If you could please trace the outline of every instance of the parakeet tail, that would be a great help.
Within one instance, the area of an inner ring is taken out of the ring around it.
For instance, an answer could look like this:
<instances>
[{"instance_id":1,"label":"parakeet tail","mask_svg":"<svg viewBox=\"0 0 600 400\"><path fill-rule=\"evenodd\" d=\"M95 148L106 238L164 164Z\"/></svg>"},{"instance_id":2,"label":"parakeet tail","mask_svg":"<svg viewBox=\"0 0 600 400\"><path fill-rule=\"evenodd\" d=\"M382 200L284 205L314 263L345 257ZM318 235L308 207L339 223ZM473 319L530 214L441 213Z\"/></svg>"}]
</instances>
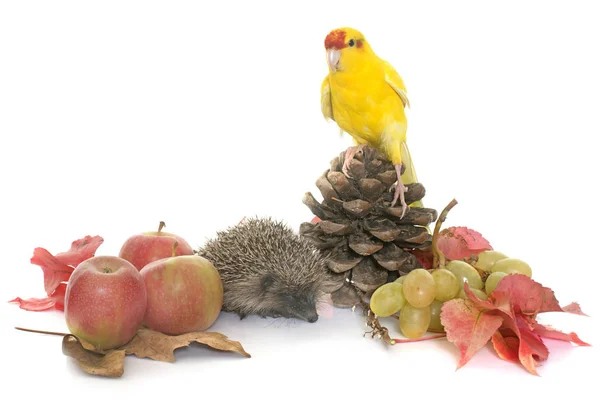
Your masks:
<instances>
[{"instance_id":1,"label":"parakeet tail","mask_svg":"<svg viewBox=\"0 0 600 400\"><path fill-rule=\"evenodd\" d=\"M402 175L402 181L405 185L418 182L416 173L410 152L408 146L406 142L401 142L401 153L402 161L405 166L405 171ZM422 201L418 201L409 205L412 207L423 207Z\"/></svg>"}]
</instances>

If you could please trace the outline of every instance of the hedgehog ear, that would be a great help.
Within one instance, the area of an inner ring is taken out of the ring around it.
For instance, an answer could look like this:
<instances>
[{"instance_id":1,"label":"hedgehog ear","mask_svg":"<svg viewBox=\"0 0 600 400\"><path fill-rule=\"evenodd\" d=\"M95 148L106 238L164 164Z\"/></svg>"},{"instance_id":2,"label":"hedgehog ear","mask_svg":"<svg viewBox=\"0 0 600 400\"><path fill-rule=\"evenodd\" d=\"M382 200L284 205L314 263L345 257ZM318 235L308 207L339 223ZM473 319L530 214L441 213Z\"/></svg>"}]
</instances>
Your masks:
<instances>
[{"instance_id":1,"label":"hedgehog ear","mask_svg":"<svg viewBox=\"0 0 600 400\"><path fill-rule=\"evenodd\" d=\"M274 278L270 275L267 275L262 278L260 285L260 289L261 295L266 293L271 286L272 286L274 282Z\"/></svg>"}]
</instances>

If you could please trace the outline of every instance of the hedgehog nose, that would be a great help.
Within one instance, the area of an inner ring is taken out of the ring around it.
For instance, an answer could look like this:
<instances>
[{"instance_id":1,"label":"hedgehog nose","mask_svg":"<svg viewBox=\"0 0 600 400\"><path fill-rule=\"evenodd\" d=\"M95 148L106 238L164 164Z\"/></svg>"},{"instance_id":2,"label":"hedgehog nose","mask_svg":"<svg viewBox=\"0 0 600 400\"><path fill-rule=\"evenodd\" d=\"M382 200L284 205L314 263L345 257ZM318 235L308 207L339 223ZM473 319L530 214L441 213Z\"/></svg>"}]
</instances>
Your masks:
<instances>
[{"instance_id":1,"label":"hedgehog nose","mask_svg":"<svg viewBox=\"0 0 600 400\"><path fill-rule=\"evenodd\" d=\"M318 319L318 315L316 315L308 317L308 322L313 323L317 321Z\"/></svg>"}]
</instances>

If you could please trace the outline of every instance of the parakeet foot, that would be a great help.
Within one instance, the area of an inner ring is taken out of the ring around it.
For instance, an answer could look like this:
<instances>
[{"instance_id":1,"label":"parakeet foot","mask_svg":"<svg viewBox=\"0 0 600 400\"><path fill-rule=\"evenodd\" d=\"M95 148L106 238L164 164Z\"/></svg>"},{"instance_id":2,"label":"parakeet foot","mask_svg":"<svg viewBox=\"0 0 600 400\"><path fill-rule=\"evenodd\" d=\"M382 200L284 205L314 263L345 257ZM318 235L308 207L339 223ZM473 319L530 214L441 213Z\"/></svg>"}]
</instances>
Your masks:
<instances>
[{"instance_id":1,"label":"parakeet foot","mask_svg":"<svg viewBox=\"0 0 600 400\"><path fill-rule=\"evenodd\" d=\"M350 162L358 151L362 151L366 145L367 144L360 144L357 146L349 147L346 151L344 162L342 167L342 171L347 178L350 178L349 174L348 174Z\"/></svg>"},{"instance_id":2,"label":"parakeet foot","mask_svg":"<svg viewBox=\"0 0 600 400\"><path fill-rule=\"evenodd\" d=\"M402 213L400 219L404 217L408 206L405 201L405 197L404 193L408 190L401 180L401 167L403 167L399 164L394 166L397 174L397 179L398 177L397 183L395 187L395 191L393 201L392 199L391 207L394 207L399 198L401 203L402 209Z\"/></svg>"},{"instance_id":3,"label":"parakeet foot","mask_svg":"<svg viewBox=\"0 0 600 400\"><path fill-rule=\"evenodd\" d=\"M351 161L358 150L358 146L352 146L354 147L350 147L346 150L344 162L342 167L342 171L345 176L349 178L348 170L350 162Z\"/></svg>"}]
</instances>

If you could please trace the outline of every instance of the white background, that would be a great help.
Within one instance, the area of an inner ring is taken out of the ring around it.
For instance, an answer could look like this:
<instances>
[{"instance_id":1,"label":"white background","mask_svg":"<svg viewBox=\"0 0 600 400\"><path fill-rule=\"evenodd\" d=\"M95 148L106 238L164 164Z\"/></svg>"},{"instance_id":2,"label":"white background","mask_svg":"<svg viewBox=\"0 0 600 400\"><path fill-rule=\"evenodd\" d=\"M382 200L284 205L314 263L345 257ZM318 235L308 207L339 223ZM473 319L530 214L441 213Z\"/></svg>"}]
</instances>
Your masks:
<instances>
[{"instance_id":1,"label":"white background","mask_svg":"<svg viewBox=\"0 0 600 400\"><path fill-rule=\"evenodd\" d=\"M515 398L596 391L598 330L598 149L600 96L599 13L594 1L411 2L345 1L318 2L48 1L3 2L0 8L0 238L2 278L0 282L1 391L17 390L20 398L65 398L148 397L239 398L254 394L262 398L477 398ZM578 334L597 347L580 348L549 340L550 359L539 368L540 378L528 374L522 367L501 360L486 346L463 369L454 372L459 352L445 340L388 347L363 335L362 316L338 309L333 319L312 324L252 318L242 321L223 313L213 328L242 343L253 358L219 354L197 347L177 352L178 362L171 364L127 358L124 377L114 380L86 376L60 351L60 338L15 331L14 326L66 331L62 312L29 313L5 302L15 297L44 297L41 269L29 263L34 247L43 246L53 253L67 250L73 240L89 234L106 238L97 254L116 254L128 235L155 228L160 220L195 246L246 216L270 216L287 221L294 228L313 217L301 201L304 192L319 193L313 183L333 158L351 142L321 116L319 90L327 70L323 42L328 31L344 25L361 29L378 54L392 63L405 80L410 100L408 139L418 175L427 189L425 205L441 210L454 196L460 203L452 210L446 225L465 225L482 232L495 248L530 262L537 281L554 289L562 305L578 300L591 318L569 315L542 315L539 320Z\"/></svg>"}]
</instances>

